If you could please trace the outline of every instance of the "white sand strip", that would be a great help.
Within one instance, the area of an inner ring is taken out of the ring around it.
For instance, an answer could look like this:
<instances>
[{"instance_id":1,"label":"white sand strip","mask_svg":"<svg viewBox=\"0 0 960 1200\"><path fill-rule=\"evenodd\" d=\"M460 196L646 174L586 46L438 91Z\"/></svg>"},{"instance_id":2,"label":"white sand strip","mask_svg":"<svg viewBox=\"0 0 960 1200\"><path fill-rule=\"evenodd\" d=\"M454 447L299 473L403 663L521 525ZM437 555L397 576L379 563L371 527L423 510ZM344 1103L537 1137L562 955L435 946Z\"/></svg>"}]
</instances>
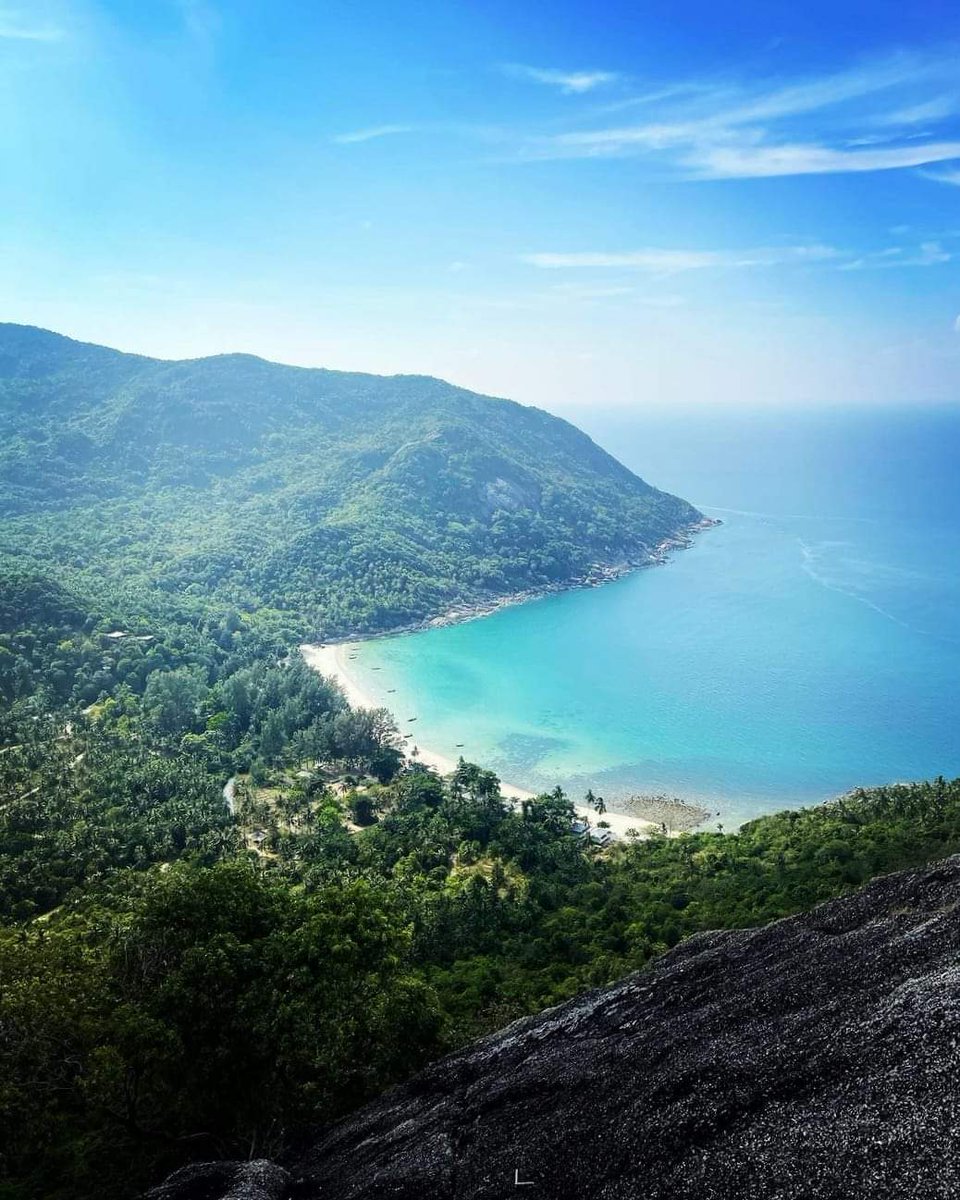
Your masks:
<instances>
[{"instance_id":1,"label":"white sand strip","mask_svg":"<svg viewBox=\"0 0 960 1200\"><path fill-rule=\"evenodd\" d=\"M303 644L300 651L308 665L322 675L339 683L351 707L367 708L391 707L389 696L379 698L360 682L350 668L349 655L357 650L358 642L342 642L319 645ZM607 823L612 834L622 839L630 829L636 830L643 836L660 829L656 823L623 814L607 811L601 818L589 807L575 804L576 815L596 826L601 819ZM456 768L456 759L428 749L418 743L418 753L415 760L423 763L444 776L451 774ZM501 795L514 801L533 799L536 794L501 779Z\"/></svg>"}]
</instances>

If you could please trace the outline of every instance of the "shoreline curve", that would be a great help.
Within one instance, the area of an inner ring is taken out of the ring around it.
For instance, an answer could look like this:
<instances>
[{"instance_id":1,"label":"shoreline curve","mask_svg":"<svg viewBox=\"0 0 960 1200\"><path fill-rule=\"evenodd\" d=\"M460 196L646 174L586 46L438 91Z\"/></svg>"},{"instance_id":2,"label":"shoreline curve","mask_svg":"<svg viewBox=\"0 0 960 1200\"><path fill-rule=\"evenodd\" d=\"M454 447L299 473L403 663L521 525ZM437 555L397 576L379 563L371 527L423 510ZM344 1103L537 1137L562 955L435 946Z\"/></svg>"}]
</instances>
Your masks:
<instances>
[{"instance_id":1,"label":"shoreline curve","mask_svg":"<svg viewBox=\"0 0 960 1200\"><path fill-rule=\"evenodd\" d=\"M359 680L350 669L348 655L363 639L354 639L347 641L301 645L300 651L308 666L339 685L352 708L392 708L387 698L380 698ZM629 830L635 830L641 839L661 830L660 825L655 822L608 810L601 817L593 810L583 805L573 803L578 819L589 821L590 826L596 828L601 820L606 823L612 836L618 839L626 838ZM456 770L456 759L419 744L415 761L425 764L444 777ZM540 794L501 779L500 787L502 795L516 804Z\"/></svg>"}]
</instances>

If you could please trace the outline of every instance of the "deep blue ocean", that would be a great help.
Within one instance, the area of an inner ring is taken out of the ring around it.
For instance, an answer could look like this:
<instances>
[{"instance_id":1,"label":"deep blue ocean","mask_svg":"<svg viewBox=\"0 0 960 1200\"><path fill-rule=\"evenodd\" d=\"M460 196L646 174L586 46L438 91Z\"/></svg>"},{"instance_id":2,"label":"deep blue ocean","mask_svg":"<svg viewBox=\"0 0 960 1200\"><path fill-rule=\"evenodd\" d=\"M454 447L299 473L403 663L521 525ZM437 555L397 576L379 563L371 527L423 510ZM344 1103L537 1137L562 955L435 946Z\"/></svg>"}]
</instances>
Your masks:
<instances>
[{"instance_id":1,"label":"deep blue ocean","mask_svg":"<svg viewBox=\"0 0 960 1200\"><path fill-rule=\"evenodd\" d=\"M538 790L560 784L578 794L593 786L615 810L618 797L652 790L707 802L727 828L762 812L823 800L853 787L960 772L960 409L951 411L636 415L582 414L577 423L648 481L683 496L723 522L663 567L640 571L610 586L553 596L465 624L363 645L355 664L366 687L390 703L400 719L417 714L417 738L430 749L488 764L510 782Z\"/></svg>"}]
</instances>

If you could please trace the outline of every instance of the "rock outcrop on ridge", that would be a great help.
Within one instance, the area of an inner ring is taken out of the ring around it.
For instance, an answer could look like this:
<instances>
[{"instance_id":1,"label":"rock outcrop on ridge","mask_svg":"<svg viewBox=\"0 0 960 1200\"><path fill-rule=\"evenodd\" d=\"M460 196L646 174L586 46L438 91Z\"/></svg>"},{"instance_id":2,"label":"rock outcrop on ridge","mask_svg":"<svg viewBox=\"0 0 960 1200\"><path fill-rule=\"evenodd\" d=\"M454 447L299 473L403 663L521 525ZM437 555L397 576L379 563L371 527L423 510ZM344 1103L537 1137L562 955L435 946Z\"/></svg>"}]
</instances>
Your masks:
<instances>
[{"instance_id":1,"label":"rock outcrop on ridge","mask_svg":"<svg viewBox=\"0 0 960 1200\"><path fill-rule=\"evenodd\" d=\"M488 1200L500 1197L568 1200L945 1200L960 1195L960 855L926 868L880 878L856 893L760 929L697 935L662 958L653 969L513 1025L448 1057L325 1132L303 1159L280 1170L267 1163L193 1165L150 1193L155 1200Z\"/></svg>"}]
</instances>

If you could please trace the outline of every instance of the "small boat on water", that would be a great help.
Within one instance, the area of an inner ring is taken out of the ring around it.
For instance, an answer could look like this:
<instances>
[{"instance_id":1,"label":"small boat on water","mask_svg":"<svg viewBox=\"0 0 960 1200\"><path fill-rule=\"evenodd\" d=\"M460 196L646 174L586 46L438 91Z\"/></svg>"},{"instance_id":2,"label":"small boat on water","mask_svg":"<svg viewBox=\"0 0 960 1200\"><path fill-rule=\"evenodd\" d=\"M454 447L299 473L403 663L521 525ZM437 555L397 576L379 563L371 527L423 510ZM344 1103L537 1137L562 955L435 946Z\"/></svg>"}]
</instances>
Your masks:
<instances>
[{"instance_id":1,"label":"small boat on water","mask_svg":"<svg viewBox=\"0 0 960 1200\"><path fill-rule=\"evenodd\" d=\"M387 693L390 694L394 693L397 690L394 688L390 688L392 689L387 689Z\"/></svg>"},{"instance_id":2,"label":"small boat on water","mask_svg":"<svg viewBox=\"0 0 960 1200\"><path fill-rule=\"evenodd\" d=\"M418 719L415 715L414 717L408 718L408 722L413 722L417 720Z\"/></svg>"}]
</instances>

